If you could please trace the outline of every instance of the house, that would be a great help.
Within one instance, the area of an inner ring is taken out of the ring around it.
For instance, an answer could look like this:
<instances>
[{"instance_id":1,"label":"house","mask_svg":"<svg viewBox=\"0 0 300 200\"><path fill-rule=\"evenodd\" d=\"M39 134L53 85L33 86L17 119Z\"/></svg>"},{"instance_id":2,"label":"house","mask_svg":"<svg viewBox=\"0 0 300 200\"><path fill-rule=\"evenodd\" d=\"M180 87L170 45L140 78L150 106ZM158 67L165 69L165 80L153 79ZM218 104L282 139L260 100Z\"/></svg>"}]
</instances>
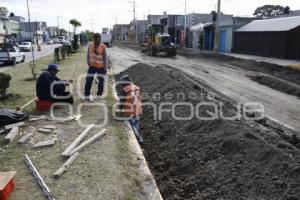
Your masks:
<instances>
[{"instance_id":1,"label":"house","mask_svg":"<svg viewBox=\"0 0 300 200\"><path fill-rule=\"evenodd\" d=\"M140 43L144 43L146 40L146 33L148 22L147 20L132 20L130 24L130 28L128 32L128 37L129 41L136 41L136 35L137 37L137 42Z\"/></svg>"},{"instance_id":2,"label":"house","mask_svg":"<svg viewBox=\"0 0 300 200\"><path fill-rule=\"evenodd\" d=\"M18 41L19 29L19 22L12 20L6 17L0 17L0 43L2 43L4 42L4 38L10 39L12 41Z\"/></svg>"},{"instance_id":3,"label":"house","mask_svg":"<svg viewBox=\"0 0 300 200\"><path fill-rule=\"evenodd\" d=\"M234 47L233 51L237 53L249 54L269 57L273 57L289 59L300 59L300 20L300 16L292 16L294 17L275 18L271 19L259 20L255 20L244 26L234 31Z\"/></svg>"},{"instance_id":4,"label":"house","mask_svg":"<svg viewBox=\"0 0 300 200\"><path fill-rule=\"evenodd\" d=\"M177 42L176 25L175 27L176 22L176 18L180 16L181 15L168 15L165 13L164 17L160 19L160 24L164 26L164 33L168 33L170 35L171 41L171 42L175 43Z\"/></svg>"},{"instance_id":5,"label":"house","mask_svg":"<svg viewBox=\"0 0 300 200\"><path fill-rule=\"evenodd\" d=\"M129 25L131 24L115 24L113 27L112 36L114 41L128 41L128 33L131 26Z\"/></svg>"},{"instance_id":6,"label":"house","mask_svg":"<svg viewBox=\"0 0 300 200\"><path fill-rule=\"evenodd\" d=\"M33 40L34 44L35 43L39 42L37 43L41 44L47 41L47 37L46 30L47 25L46 22L40 22L34 21L36 22L20 22L20 32L22 40Z\"/></svg>"},{"instance_id":7,"label":"house","mask_svg":"<svg viewBox=\"0 0 300 200\"><path fill-rule=\"evenodd\" d=\"M192 48L199 49L200 43L199 44L200 37L203 37L203 46L205 50L213 50L214 48L215 23L213 19L213 14L193 14L195 13L187 15L187 37L186 46ZM220 18L220 37L219 50L222 52L231 52L232 44L233 22L233 15L226 15L222 14Z\"/></svg>"}]
</instances>

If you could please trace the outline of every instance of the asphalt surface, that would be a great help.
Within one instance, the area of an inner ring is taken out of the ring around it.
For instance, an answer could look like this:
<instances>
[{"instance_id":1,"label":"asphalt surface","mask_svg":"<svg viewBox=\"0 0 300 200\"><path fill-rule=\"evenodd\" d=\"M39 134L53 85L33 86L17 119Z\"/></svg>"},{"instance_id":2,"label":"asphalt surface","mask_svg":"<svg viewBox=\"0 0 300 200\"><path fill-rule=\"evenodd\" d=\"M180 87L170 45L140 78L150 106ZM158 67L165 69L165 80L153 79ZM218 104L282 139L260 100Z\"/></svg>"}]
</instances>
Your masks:
<instances>
[{"instance_id":1,"label":"asphalt surface","mask_svg":"<svg viewBox=\"0 0 300 200\"><path fill-rule=\"evenodd\" d=\"M42 45L42 51L37 51L35 47L34 55L35 59L37 59L48 55L53 54L54 50L57 46L61 46L59 44L56 44L52 45ZM0 72L4 72L9 69L13 67L16 67L21 66L19 65L23 63L17 63L17 65L16 66L10 65L5 65L5 64L0 62ZM27 63L33 60L32 56L32 52L24 52L26 57L25 62L26 63Z\"/></svg>"},{"instance_id":2,"label":"asphalt surface","mask_svg":"<svg viewBox=\"0 0 300 200\"><path fill-rule=\"evenodd\" d=\"M176 58L160 57L160 56L153 58L132 49L123 49L118 47L114 47L109 49L110 58L113 64L112 73L116 74L139 62L157 66L158 65L172 67L178 69L226 97L235 101L243 104L251 102L256 102L264 104L265 114L279 123L299 132L300 130L300 101L297 97L290 95L281 92L260 84L250 79L248 76L251 72L234 66L221 65L210 60L188 58L180 56L176 56Z\"/></svg>"}]
</instances>

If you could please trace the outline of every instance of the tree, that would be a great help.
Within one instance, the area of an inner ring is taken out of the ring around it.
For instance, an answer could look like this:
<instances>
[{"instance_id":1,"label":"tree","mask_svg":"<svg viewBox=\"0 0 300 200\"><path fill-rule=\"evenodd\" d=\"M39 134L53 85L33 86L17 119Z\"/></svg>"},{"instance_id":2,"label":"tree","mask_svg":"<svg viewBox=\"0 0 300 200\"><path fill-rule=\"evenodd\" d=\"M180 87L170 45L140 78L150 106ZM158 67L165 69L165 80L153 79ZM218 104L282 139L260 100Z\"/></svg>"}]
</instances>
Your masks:
<instances>
[{"instance_id":1,"label":"tree","mask_svg":"<svg viewBox=\"0 0 300 200\"><path fill-rule=\"evenodd\" d=\"M286 15L290 14L290 8L291 7L287 6L284 8L283 14L288 14Z\"/></svg>"},{"instance_id":2,"label":"tree","mask_svg":"<svg viewBox=\"0 0 300 200\"><path fill-rule=\"evenodd\" d=\"M0 17L7 17L8 11L9 10L5 7L0 7Z\"/></svg>"},{"instance_id":3,"label":"tree","mask_svg":"<svg viewBox=\"0 0 300 200\"><path fill-rule=\"evenodd\" d=\"M77 27L80 27L81 25L81 23L76 19L71 19L69 23L73 26L73 30L74 34L75 35Z\"/></svg>"},{"instance_id":4,"label":"tree","mask_svg":"<svg viewBox=\"0 0 300 200\"><path fill-rule=\"evenodd\" d=\"M288 6L284 8L283 6L277 5L265 5L260 7L259 7L255 10L254 15L255 16L259 18L268 18L273 16L282 15L285 13L285 9L288 9L286 10L287 12L289 8Z\"/></svg>"}]
</instances>

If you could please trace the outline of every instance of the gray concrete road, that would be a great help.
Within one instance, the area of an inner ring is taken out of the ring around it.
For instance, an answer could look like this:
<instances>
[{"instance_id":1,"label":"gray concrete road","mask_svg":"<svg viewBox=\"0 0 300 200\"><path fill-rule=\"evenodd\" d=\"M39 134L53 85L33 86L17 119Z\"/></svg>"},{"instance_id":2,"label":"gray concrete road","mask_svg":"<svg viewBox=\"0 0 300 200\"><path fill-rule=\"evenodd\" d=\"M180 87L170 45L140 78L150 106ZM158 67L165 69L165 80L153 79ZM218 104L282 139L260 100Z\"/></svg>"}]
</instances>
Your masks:
<instances>
[{"instance_id":1,"label":"gray concrete road","mask_svg":"<svg viewBox=\"0 0 300 200\"><path fill-rule=\"evenodd\" d=\"M56 44L52 45L42 45L42 51L37 51L36 47L34 53L35 59L36 59L52 54L53 54L54 50L57 46L61 46L59 44ZM15 66L4 65L3 63L0 63L0 72L3 72L13 67L17 67L20 66L21 63L19 63ZM32 61L32 52L24 52L26 57L25 62L26 63Z\"/></svg>"},{"instance_id":2,"label":"gray concrete road","mask_svg":"<svg viewBox=\"0 0 300 200\"><path fill-rule=\"evenodd\" d=\"M266 115L282 124L287 126L297 131L300 131L300 101L297 97L286 94L265 86L253 81L246 76L252 72L233 66L222 65L205 59L193 59L180 56L176 56L176 58L158 57L153 58L145 55L137 51L115 47L109 49L109 52L112 63L112 67L111 72L114 74L118 73L139 62L146 63L152 65L166 65L180 70L193 77L200 82L204 84L230 99L244 104L250 102L255 102L262 103L264 106Z\"/></svg>"}]
</instances>

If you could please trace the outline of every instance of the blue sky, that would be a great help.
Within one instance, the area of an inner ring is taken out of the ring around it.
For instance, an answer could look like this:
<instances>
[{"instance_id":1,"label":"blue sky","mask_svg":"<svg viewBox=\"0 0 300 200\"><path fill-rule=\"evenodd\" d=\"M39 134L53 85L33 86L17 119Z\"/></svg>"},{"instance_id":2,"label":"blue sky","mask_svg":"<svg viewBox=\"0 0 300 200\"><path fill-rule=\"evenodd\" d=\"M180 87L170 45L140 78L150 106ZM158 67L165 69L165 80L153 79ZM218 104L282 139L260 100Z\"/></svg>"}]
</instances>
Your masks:
<instances>
[{"instance_id":1,"label":"blue sky","mask_svg":"<svg viewBox=\"0 0 300 200\"><path fill-rule=\"evenodd\" d=\"M29 0L31 15L32 20L39 20L46 21L49 26L57 26L57 16L59 16L60 27L63 27L68 30L69 26L68 21L72 18L78 19L83 25L82 29L88 29L100 32L103 27L111 27L116 21L119 23L127 23L133 19L132 7L128 0ZM233 14L237 16L251 16L257 7L267 4L273 4L285 6L290 6L292 10L300 10L300 1L296 0L222 0L222 12L226 14ZM148 13L153 14L161 14L165 11L170 14L184 14L184 0L136 0L137 7L136 9L138 19L143 19ZM208 13L215 9L217 0L187 0L187 13L195 12L196 13ZM15 14L27 18L26 0L1 0L0 5L8 8L10 12L14 12Z\"/></svg>"}]
</instances>

